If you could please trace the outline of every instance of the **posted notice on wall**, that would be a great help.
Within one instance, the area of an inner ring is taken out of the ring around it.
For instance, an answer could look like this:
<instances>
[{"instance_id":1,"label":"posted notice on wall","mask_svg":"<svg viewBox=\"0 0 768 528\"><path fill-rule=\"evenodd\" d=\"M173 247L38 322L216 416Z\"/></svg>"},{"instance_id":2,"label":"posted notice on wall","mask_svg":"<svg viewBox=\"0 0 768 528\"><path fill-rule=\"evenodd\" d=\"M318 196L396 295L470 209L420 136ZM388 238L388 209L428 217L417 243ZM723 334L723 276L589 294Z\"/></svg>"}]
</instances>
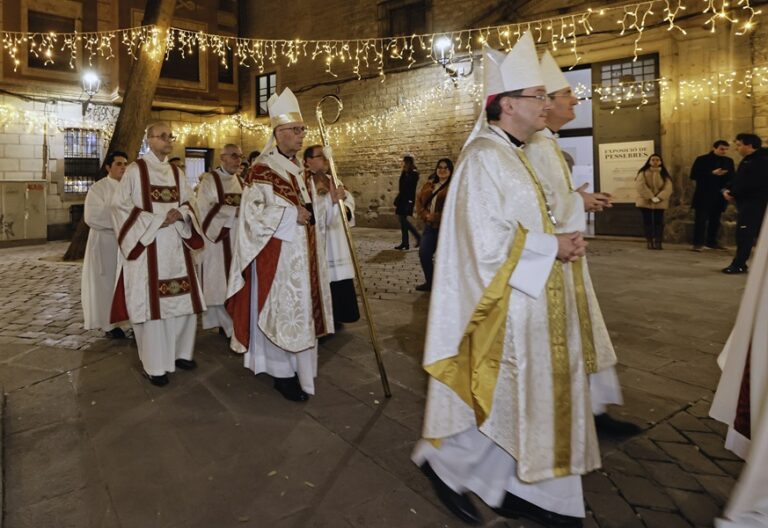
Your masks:
<instances>
[{"instance_id":1,"label":"posted notice on wall","mask_svg":"<svg viewBox=\"0 0 768 528\"><path fill-rule=\"evenodd\" d=\"M637 195L634 182L637 174L648 158L654 151L654 140L643 140L628 142L599 144L598 149L600 176L600 191L613 194L614 203L634 203Z\"/></svg>"}]
</instances>

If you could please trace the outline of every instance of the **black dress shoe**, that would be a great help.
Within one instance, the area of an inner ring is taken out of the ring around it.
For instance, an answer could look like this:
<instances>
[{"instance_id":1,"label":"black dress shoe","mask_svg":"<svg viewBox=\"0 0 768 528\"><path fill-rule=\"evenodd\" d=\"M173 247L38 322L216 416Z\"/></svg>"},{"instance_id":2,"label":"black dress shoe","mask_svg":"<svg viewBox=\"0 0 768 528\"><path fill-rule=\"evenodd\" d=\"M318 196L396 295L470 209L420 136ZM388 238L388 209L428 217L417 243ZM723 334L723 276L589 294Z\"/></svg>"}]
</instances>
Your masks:
<instances>
[{"instance_id":1,"label":"black dress shoe","mask_svg":"<svg viewBox=\"0 0 768 528\"><path fill-rule=\"evenodd\" d=\"M409 250L409 247L410 246L401 244L401 245L395 247L394 249L397 250L401 250L405 251Z\"/></svg>"},{"instance_id":2,"label":"black dress shoe","mask_svg":"<svg viewBox=\"0 0 768 528\"><path fill-rule=\"evenodd\" d=\"M521 517L529 519L539 523L547 527L583 527L582 518L563 515L543 509L510 493L506 493L504 500L501 506L493 509L499 515L509 518L517 518Z\"/></svg>"},{"instance_id":3,"label":"black dress shoe","mask_svg":"<svg viewBox=\"0 0 768 528\"><path fill-rule=\"evenodd\" d=\"M624 436L636 435L642 432L642 428L635 424L630 422L615 419L606 413L595 415L595 424L598 431L609 434Z\"/></svg>"},{"instance_id":4,"label":"black dress shoe","mask_svg":"<svg viewBox=\"0 0 768 528\"><path fill-rule=\"evenodd\" d=\"M438 497L445 507L457 517L466 523L472 525L480 525L482 522L482 518L467 494L460 494L454 491L441 480L428 463L425 462L420 468L424 474L428 477Z\"/></svg>"},{"instance_id":5,"label":"black dress shoe","mask_svg":"<svg viewBox=\"0 0 768 528\"><path fill-rule=\"evenodd\" d=\"M748 269L747 265L743 266L739 266L729 265L728 267L721 269L722 273L729 274L736 274L747 273Z\"/></svg>"},{"instance_id":6,"label":"black dress shoe","mask_svg":"<svg viewBox=\"0 0 768 528\"><path fill-rule=\"evenodd\" d=\"M148 379L150 383L161 388L169 383L169 379L166 373L158 376L149 375L146 371L143 371L143 375Z\"/></svg>"},{"instance_id":7,"label":"black dress shoe","mask_svg":"<svg viewBox=\"0 0 768 528\"><path fill-rule=\"evenodd\" d=\"M302 389L297 375L291 378L274 378L274 388L285 398L291 401L303 402L309 400L309 395Z\"/></svg>"},{"instance_id":8,"label":"black dress shoe","mask_svg":"<svg viewBox=\"0 0 768 528\"><path fill-rule=\"evenodd\" d=\"M430 285L426 283L422 283L424 284L417 285L415 288L416 291L428 292L431 291L431 285Z\"/></svg>"},{"instance_id":9,"label":"black dress shoe","mask_svg":"<svg viewBox=\"0 0 768 528\"><path fill-rule=\"evenodd\" d=\"M117 327L115 327L115 328L111 330L106 332L106 336L112 339L125 339L126 337L125 333L121 328Z\"/></svg>"},{"instance_id":10,"label":"black dress shoe","mask_svg":"<svg viewBox=\"0 0 768 528\"><path fill-rule=\"evenodd\" d=\"M175 366L183 370L193 370L197 368L197 364L194 360L180 359L175 359Z\"/></svg>"}]
</instances>

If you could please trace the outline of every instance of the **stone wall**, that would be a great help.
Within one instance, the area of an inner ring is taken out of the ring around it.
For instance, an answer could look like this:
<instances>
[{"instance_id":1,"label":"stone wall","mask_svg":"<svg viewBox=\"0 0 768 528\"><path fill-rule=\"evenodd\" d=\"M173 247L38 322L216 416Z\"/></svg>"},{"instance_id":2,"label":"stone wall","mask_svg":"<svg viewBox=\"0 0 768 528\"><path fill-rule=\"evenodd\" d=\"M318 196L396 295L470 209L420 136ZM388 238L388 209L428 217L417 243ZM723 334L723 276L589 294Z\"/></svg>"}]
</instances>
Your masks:
<instances>
[{"instance_id":1,"label":"stone wall","mask_svg":"<svg viewBox=\"0 0 768 528\"><path fill-rule=\"evenodd\" d=\"M48 148L48 173L44 173L43 155L44 133L42 121L46 114L64 125L72 127L82 126L82 106L77 103L58 102L54 104L27 101L10 95L0 95L0 105L28 112L33 119L31 123L12 122L0 127L0 185L5 181L39 181L46 184L46 193L48 235L50 239L66 238L72 233L71 216L72 208L82 206L85 195L64 192L64 162L65 152L63 128L50 127L47 138ZM242 143L241 131L235 128L216 136L191 136L174 145L172 156L184 157L184 147L200 147L218 149L225 143ZM194 125L206 122L215 123L220 120L215 117L203 117L187 112L164 110L152 112L152 120L167 120L172 127L179 128L184 125ZM109 137L102 135L101 158L105 157ZM214 156L218 160L218 151Z\"/></svg>"},{"instance_id":2,"label":"stone wall","mask_svg":"<svg viewBox=\"0 0 768 528\"><path fill-rule=\"evenodd\" d=\"M768 140L768 86L756 86L753 90L753 126L754 132L764 139L764 141ZM764 68L768 67L768 27L764 24L759 24L751 37L752 42L751 51L752 59L753 63L756 68Z\"/></svg>"},{"instance_id":3,"label":"stone wall","mask_svg":"<svg viewBox=\"0 0 768 528\"><path fill-rule=\"evenodd\" d=\"M768 123L755 112L748 96L730 90L725 94L713 94L714 103L705 99L693 100L690 93L678 93L676 83L681 80L708 79L720 72L741 71L752 65L752 58L745 48L750 46L749 37L738 36L723 25L713 35L694 20L687 24L687 35L663 28L645 30L642 41L642 53L659 53L661 75L672 82L660 101L662 154L675 182L675 192L667 232L669 239L682 241L690 238L692 184L689 178L690 167L695 157L708 151L713 141L720 138L732 140L736 133L752 128L753 119L768 134ZM364 225L395 225L392 202L396 191L401 156L406 151L414 153L424 180L439 157L448 156L455 160L479 110L479 106L470 95L457 88L438 105L431 105L428 112L403 120L396 126L373 131L367 139L343 142L333 146L339 171L347 186L355 194L364 213L360 219ZM401 72L387 74L384 80L372 73L372 78L357 81L338 64L335 78L323 72L323 65L301 61L288 67L278 63L266 69L277 72L279 89L290 87L298 94L306 122L314 124L314 107L323 94L332 92L342 97L345 107L339 126L357 122L371 115L380 115L407 102L444 81L446 77L438 65L428 65ZM304 38L347 38L377 36L380 28L376 3L372 1L354 3L338 1L329 3L311 2L298 9L281 2L259 2L259 16L248 18L247 34L262 37L294 36ZM484 1L459 2L433 1L431 18L433 31L447 31L476 26L473 21L484 20L489 24L510 22L493 18L494 8L502 12L503 3ZM619 37L614 33L580 40L581 64L631 57L634 35ZM523 18L536 18L558 6L551 2L525 3L517 15ZM253 112L252 95L246 89L240 100L245 112ZM574 57L564 50L557 58L562 66L571 66ZM754 48L764 50L764 29L753 36ZM478 81L483 77L477 67L472 77ZM754 102L768 103L768 94ZM623 109L629 120L635 110Z\"/></svg>"},{"instance_id":4,"label":"stone wall","mask_svg":"<svg viewBox=\"0 0 768 528\"><path fill-rule=\"evenodd\" d=\"M439 158L446 156L455 160L481 108L475 94L469 92L468 84L483 79L478 60L468 78L453 85L440 66L426 61L407 69L395 64L382 78L374 66L362 72L360 81L347 63L333 62L334 76L324 71L326 65L303 58L295 65L265 62L265 71L277 72L278 88L290 87L297 93L308 125L315 126L315 105L327 92L341 96L345 107L339 123L331 128L337 165L344 183L356 196L359 208L358 223L370 226L395 226L393 205L402 155L407 152L414 154L424 182ZM676 81L710 78L719 72L738 71L767 62L768 31L761 24L751 37L740 37L722 27L713 35L694 22L689 24L687 35L661 28L645 30L642 42L643 53L659 53L662 76L670 80L670 89L664 93L660 104L662 153L675 181L674 205L668 214L668 238L683 241L689 236L691 217L688 205L693 191L688 172L694 157L708 151L715 138L731 139L740 131L755 129L759 135L768 135L768 89L756 88L752 99L733 91L713 96L715 104L677 91ZM359 38L381 35L386 25L379 1L311 0L302 3L252 2L244 34L267 38ZM447 31L539 17L564 3L547 1L520 4L518 10L499 0L432 0L428 23L432 31ZM42 132L29 124L15 123L0 131L0 180L46 179L42 172ZM63 194L63 135L51 132L47 223L60 228L68 223L70 207L82 203L83 196L68 197ZM614 33L580 40L579 49L584 64L631 57L634 35L619 37ZM188 137L176 144L173 155L183 157L184 147L217 148L228 142L241 144L245 152L263 148L266 137L235 128L218 134ZM72 123L81 119L81 105L59 101L56 105L25 101L1 94L0 103L36 112L51 112ZM254 119L253 79L260 73L255 67L240 68L240 109L245 116ZM216 122L218 118L174 110L153 111L153 118L168 120L175 129L189 123ZM116 0L98 0L98 29L115 28ZM574 58L564 50L557 56L561 66L571 66ZM306 144L320 142L315 127L308 136ZM413 102L431 93L438 96L413 106ZM115 95L117 88L107 77L106 83ZM117 60L111 63L112 76L119 68ZM631 120L633 109L622 109ZM265 117L256 121L267 124Z\"/></svg>"}]
</instances>

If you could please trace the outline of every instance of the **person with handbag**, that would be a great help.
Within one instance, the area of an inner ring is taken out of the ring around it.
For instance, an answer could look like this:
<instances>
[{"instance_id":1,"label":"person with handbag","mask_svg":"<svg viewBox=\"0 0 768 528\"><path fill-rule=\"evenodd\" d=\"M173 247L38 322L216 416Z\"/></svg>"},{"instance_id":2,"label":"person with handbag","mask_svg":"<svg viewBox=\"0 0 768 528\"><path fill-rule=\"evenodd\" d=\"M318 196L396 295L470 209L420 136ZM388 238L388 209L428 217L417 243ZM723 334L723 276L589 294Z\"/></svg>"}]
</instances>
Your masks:
<instances>
[{"instance_id":1,"label":"person with handbag","mask_svg":"<svg viewBox=\"0 0 768 528\"><path fill-rule=\"evenodd\" d=\"M438 161L434 172L419 191L416 202L416 216L424 222L425 226L423 231L419 248L419 257L426 281L416 287L416 291L430 291L431 287L434 267L433 260L437 247L440 220L450 181L453 171L453 162L447 158L443 158Z\"/></svg>"}]
</instances>

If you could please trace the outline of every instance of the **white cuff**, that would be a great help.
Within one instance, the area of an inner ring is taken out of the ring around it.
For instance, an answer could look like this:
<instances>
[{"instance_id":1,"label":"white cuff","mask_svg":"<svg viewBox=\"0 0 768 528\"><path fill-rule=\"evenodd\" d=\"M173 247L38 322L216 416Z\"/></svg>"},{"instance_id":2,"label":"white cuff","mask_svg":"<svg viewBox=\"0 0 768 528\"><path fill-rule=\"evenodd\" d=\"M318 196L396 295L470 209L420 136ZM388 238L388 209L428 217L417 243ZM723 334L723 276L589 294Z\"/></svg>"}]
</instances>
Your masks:
<instances>
[{"instance_id":1,"label":"white cuff","mask_svg":"<svg viewBox=\"0 0 768 528\"><path fill-rule=\"evenodd\" d=\"M227 228L232 229L236 222L237 218L237 213L236 215L237 208L233 206L223 206L226 207L233 207L235 211L236 212L232 214L227 217L223 225L223 227Z\"/></svg>"},{"instance_id":2,"label":"white cuff","mask_svg":"<svg viewBox=\"0 0 768 528\"><path fill-rule=\"evenodd\" d=\"M153 219L149 226L145 232L138 241L145 247L151 244L154 240L158 231L165 220L165 216L158 214L154 214Z\"/></svg>"},{"instance_id":3,"label":"white cuff","mask_svg":"<svg viewBox=\"0 0 768 528\"><path fill-rule=\"evenodd\" d=\"M298 208L290 206L285 208L284 207L284 212L280 223L274 233L274 237L289 243L294 239L296 228L301 226L296 223L298 215Z\"/></svg>"},{"instance_id":4,"label":"white cuff","mask_svg":"<svg viewBox=\"0 0 768 528\"><path fill-rule=\"evenodd\" d=\"M586 231L587 225L587 214L585 210L585 204L583 198L580 193L574 191L570 196L571 204L571 210L562 223L557 225L557 231L562 233L581 232Z\"/></svg>"},{"instance_id":5,"label":"white cuff","mask_svg":"<svg viewBox=\"0 0 768 528\"><path fill-rule=\"evenodd\" d=\"M526 237L525 245L519 261L508 282L510 286L535 299L539 297L548 279L552 266L557 255L558 245L556 236L542 233L528 233Z\"/></svg>"},{"instance_id":6,"label":"white cuff","mask_svg":"<svg viewBox=\"0 0 768 528\"><path fill-rule=\"evenodd\" d=\"M191 221L188 216L183 222L176 222L173 224L175 229L182 239L188 239L192 236L192 232Z\"/></svg>"}]
</instances>

